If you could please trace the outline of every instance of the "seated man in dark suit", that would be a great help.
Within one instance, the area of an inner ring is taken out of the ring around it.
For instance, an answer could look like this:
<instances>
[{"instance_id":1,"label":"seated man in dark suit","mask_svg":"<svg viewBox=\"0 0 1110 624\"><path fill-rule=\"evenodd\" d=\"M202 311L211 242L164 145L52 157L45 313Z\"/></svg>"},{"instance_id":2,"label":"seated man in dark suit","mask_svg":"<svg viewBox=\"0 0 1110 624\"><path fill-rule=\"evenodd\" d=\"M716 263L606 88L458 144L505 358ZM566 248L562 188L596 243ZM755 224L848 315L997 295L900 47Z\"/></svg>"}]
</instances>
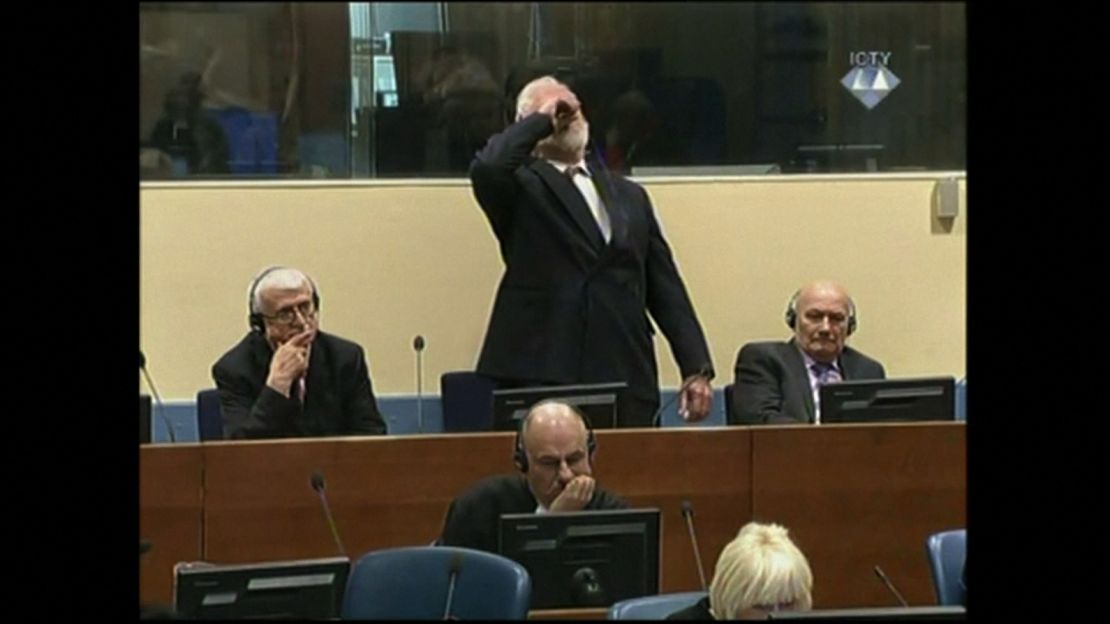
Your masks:
<instances>
[{"instance_id":1,"label":"seated man in dark suit","mask_svg":"<svg viewBox=\"0 0 1110 624\"><path fill-rule=\"evenodd\" d=\"M318 330L319 296L313 281L299 270L283 267L269 267L252 280L248 290L251 331L213 365L212 374L219 391L225 438L233 439L385 434L386 427L378 411L362 347L352 342Z\"/></svg>"},{"instance_id":2,"label":"seated man in dark suit","mask_svg":"<svg viewBox=\"0 0 1110 624\"><path fill-rule=\"evenodd\" d=\"M788 342L757 342L744 345L739 352L736 363L732 404L728 406L728 423L741 425L764 424L821 423L818 388L826 383L851 379L884 379L886 374L880 363L845 345L846 338L855 331L857 325L855 305L842 287L832 282L816 282L797 291L789 303L786 312L786 322L796 335Z\"/></svg>"},{"instance_id":3,"label":"seated man in dark suit","mask_svg":"<svg viewBox=\"0 0 1110 624\"><path fill-rule=\"evenodd\" d=\"M582 414L569 405L553 401L543 401L533 407L523 421L514 445L514 461L521 474L492 476L481 480L453 501L448 509L440 541L441 545L465 547L497 553L498 547L498 522L501 514L560 512L587 510L625 509L627 505L623 500L597 487L592 474L592 463L596 447L595 439Z\"/></svg>"}]
</instances>

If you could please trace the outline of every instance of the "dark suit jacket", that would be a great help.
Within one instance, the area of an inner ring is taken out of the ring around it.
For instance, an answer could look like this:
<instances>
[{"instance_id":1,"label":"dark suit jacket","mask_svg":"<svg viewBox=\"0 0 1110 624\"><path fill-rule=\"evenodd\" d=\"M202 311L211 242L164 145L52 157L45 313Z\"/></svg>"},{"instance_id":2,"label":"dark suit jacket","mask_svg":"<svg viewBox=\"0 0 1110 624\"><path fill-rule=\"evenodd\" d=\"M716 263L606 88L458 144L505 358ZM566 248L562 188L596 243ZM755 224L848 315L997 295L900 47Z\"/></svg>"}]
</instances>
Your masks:
<instances>
[{"instance_id":1,"label":"dark suit jacket","mask_svg":"<svg viewBox=\"0 0 1110 624\"><path fill-rule=\"evenodd\" d=\"M495 234L505 266L477 367L479 373L493 377L552 383L627 382L632 396L658 402L658 377L648 310L669 341L683 377L712 368L707 343L669 248L662 235L646 192L638 185L607 172L598 163L588 162L592 178L610 215L613 236L607 245L586 203L572 182L546 161L529 156L536 143L553 132L550 118L537 112L493 136L471 164L470 173L474 193Z\"/></svg>"},{"instance_id":2,"label":"dark suit jacket","mask_svg":"<svg viewBox=\"0 0 1110 624\"><path fill-rule=\"evenodd\" d=\"M744 345L738 353L734 373L733 404L729 406L728 417L729 424L745 425L779 423L813 423L815 418L815 408L804 358L792 338L786 342L757 342ZM838 360L843 379L884 379L886 374L881 364L846 345Z\"/></svg>"},{"instance_id":3,"label":"dark suit jacket","mask_svg":"<svg viewBox=\"0 0 1110 624\"><path fill-rule=\"evenodd\" d=\"M263 334L252 331L213 365L212 374L219 391L225 438L231 439L385 434L386 427L377 408L362 347L353 342L318 331L311 348L304 406L294 395L288 398L265 385L273 352Z\"/></svg>"},{"instance_id":4,"label":"dark suit jacket","mask_svg":"<svg viewBox=\"0 0 1110 624\"><path fill-rule=\"evenodd\" d=\"M523 475L518 474L492 476L482 479L453 501L448 509L440 541L440 545L466 547L496 553L498 549L498 531L499 519L502 514L521 513L533 513L538 505ZM597 487L585 510L624 509L628 507L623 500Z\"/></svg>"}]
</instances>

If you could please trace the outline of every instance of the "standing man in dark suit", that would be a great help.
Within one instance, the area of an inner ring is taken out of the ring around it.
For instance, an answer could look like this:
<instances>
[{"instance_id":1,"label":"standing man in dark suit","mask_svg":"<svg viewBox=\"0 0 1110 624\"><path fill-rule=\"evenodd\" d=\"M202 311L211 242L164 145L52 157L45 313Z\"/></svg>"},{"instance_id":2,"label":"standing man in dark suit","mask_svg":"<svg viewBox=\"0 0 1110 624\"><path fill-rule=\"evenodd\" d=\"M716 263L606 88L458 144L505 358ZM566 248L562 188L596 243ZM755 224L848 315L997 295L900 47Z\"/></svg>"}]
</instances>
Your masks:
<instances>
[{"instance_id":1,"label":"standing man in dark suit","mask_svg":"<svg viewBox=\"0 0 1110 624\"><path fill-rule=\"evenodd\" d=\"M363 350L355 343L318 330L319 296L314 282L300 270L283 267L270 267L259 274L248 287L251 332L213 365L212 374L219 391L225 438L233 439L385 434L386 428L377 408Z\"/></svg>"},{"instance_id":2,"label":"standing man in dark suit","mask_svg":"<svg viewBox=\"0 0 1110 624\"><path fill-rule=\"evenodd\" d=\"M884 379L885 373L882 364L845 345L847 337L855 331L857 324L855 305L844 289L834 282L818 281L795 292L788 305L785 316L787 324L794 332L794 337L786 342L758 342L746 344L741 349L736 360L733 398L727 414L729 425L820 423L819 388L822 384L849 379Z\"/></svg>"},{"instance_id":3,"label":"standing man in dark suit","mask_svg":"<svg viewBox=\"0 0 1110 624\"><path fill-rule=\"evenodd\" d=\"M713 370L706 340L646 192L638 185L607 172L602 164L585 158L589 127L574 92L548 75L528 83L518 95L516 122L490 139L471 164L470 173L474 194L495 233L505 267L476 369L501 387L612 382L627 382L629 389L617 411L623 425L650 426L659 402L657 366L648 311L669 341L684 380L679 412L690 422L705 418L711 407Z\"/></svg>"}]
</instances>

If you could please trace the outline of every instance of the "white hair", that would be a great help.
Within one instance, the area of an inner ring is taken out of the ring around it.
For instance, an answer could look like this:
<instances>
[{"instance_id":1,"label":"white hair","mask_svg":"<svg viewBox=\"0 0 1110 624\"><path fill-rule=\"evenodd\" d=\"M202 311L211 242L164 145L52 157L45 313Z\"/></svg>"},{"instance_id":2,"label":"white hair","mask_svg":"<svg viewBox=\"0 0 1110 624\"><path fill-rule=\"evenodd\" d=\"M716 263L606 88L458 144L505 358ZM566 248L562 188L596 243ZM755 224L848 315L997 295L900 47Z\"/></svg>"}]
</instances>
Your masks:
<instances>
[{"instance_id":1,"label":"white hair","mask_svg":"<svg viewBox=\"0 0 1110 624\"><path fill-rule=\"evenodd\" d=\"M761 524L753 522L744 526L737 535L722 551L717 561L714 576L709 589L711 608L716 619L736 619L738 615L754 607L772 609L807 611L812 607L812 574L805 556L790 539L785 528L776 524Z\"/></svg>"},{"instance_id":2,"label":"white hair","mask_svg":"<svg viewBox=\"0 0 1110 624\"><path fill-rule=\"evenodd\" d=\"M566 86L552 76L548 75L533 80L524 86L518 94L516 105L516 119L518 120L529 114L538 108L537 96L540 91L547 88Z\"/></svg>"},{"instance_id":3,"label":"white hair","mask_svg":"<svg viewBox=\"0 0 1110 624\"><path fill-rule=\"evenodd\" d=\"M306 286L315 294L316 290L314 282L304 273L297 269L279 266L274 266L263 270L253 279L248 287L248 297L251 314L261 313L263 293L272 289L293 290L302 288Z\"/></svg>"}]
</instances>

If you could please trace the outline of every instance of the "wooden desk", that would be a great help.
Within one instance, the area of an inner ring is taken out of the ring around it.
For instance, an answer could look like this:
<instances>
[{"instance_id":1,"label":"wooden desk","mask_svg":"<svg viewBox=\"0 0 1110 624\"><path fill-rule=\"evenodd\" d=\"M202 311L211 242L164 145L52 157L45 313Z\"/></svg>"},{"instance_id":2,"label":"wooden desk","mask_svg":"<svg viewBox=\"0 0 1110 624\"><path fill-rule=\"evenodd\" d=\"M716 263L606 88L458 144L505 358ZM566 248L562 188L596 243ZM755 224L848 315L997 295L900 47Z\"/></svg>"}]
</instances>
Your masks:
<instances>
[{"instance_id":1,"label":"wooden desk","mask_svg":"<svg viewBox=\"0 0 1110 624\"><path fill-rule=\"evenodd\" d=\"M923 423L919 424L770 427L753 429L753 518L781 523L809 560L814 577L814 607L820 609L872 606L899 606L897 600L872 571L878 564L911 605L936 604L925 552L926 536L941 530L966 527L966 461L965 426L961 423Z\"/></svg>"},{"instance_id":2,"label":"wooden desk","mask_svg":"<svg viewBox=\"0 0 1110 624\"><path fill-rule=\"evenodd\" d=\"M140 538L151 541L152 549L140 557L140 602L170 604L172 593L172 567L178 562L201 559L203 492L202 474L203 470L201 445L196 444L140 445L139 514Z\"/></svg>"},{"instance_id":3,"label":"wooden desk","mask_svg":"<svg viewBox=\"0 0 1110 624\"><path fill-rule=\"evenodd\" d=\"M707 579L711 577L717 554L747 520L774 521L787 526L811 561L815 576L815 608L890 604L892 599L869 568L879 563L912 604L933 602L924 549L925 534L966 523L964 427L963 423L921 425L744 427L599 431L595 471L602 486L624 497L633 506L656 506L662 511L661 592L700 590L694 555L680 510L681 501L690 500ZM512 433L490 433L159 445L142 448L141 535L155 544L141 575L141 599L169 603L172 565L178 560L204 559L218 564L331 556L337 551L309 477L318 470L326 477L328 498L346 551L353 559L372 549L429 543L438 536L447 506L455 496L480 477L511 470ZM185 538L200 533L199 545Z\"/></svg>"}]
</instances>

